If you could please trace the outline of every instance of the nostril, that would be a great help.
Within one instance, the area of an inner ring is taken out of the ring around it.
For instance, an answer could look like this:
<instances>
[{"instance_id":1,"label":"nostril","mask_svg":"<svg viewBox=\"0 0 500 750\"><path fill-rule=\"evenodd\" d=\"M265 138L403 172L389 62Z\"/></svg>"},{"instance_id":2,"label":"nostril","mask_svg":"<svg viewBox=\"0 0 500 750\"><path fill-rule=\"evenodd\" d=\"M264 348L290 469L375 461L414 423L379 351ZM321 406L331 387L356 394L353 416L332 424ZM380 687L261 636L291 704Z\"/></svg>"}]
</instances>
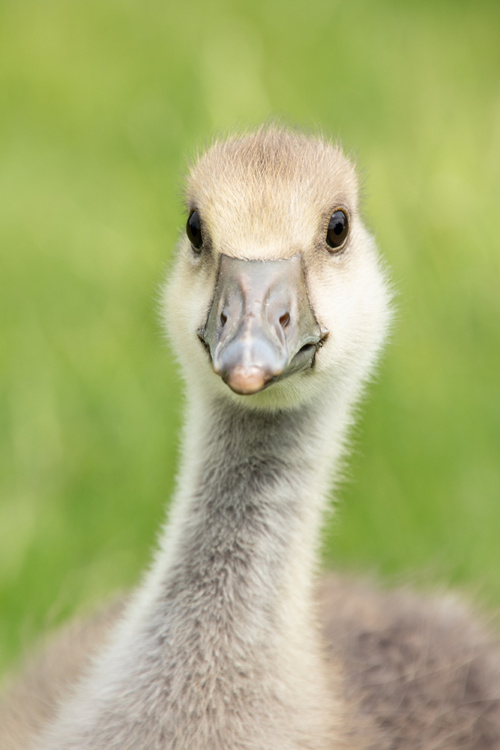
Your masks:
<instances>
[{"instance_id":1,"label":"nostril","mask_svg":"<svg viewBox=\"0 0 500 750\"><path fill-rule=\"evenodd\" d=\"M224 327L227 321L227 317L224 312L221 312L220 319L221 326Z\"/></svg>"},{"instance_id":2,"label":"nostril","mask_svg":"<svg viewBox=\"0 0 500 750\"><path fill-rule=\"evenodd\" d=\"M290 322L290 316L288 312L287 312L280 316L279 321L279 322L283 329L287 327Z\"/></svg>"}]
</instances>

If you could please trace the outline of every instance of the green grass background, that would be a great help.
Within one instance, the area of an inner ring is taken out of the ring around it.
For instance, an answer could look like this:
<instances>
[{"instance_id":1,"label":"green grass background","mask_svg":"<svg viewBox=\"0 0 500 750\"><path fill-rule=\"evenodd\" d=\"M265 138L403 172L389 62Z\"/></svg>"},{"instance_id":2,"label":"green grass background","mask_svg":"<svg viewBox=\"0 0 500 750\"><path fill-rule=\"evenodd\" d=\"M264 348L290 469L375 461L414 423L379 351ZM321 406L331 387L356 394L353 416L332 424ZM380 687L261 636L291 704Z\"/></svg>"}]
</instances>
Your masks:
<instances>
[{"instance_id":1,"label":"green grass background","mask_svg":"<svg viewBox=\"0 0 500 750\"><path fill-rule=\"evenodd\" d=\"M182 398L177 372L163 341L157 313L158 287L183 222L179 180L187 159L216 132L257 123L274 114L293 124L324 129L357 156L366 181L365 214L389 263L398 293L398 315L391 343L362 412L347 480L325 538L325 564L371 571L385 578L457 585L474 592L490 606L500 605L500 4L481 2L282 0L161 2L157 0L2 0L0 14L0 669L12 663L40 631L134 583L148 560L175 476Z\"/></svg>"}]
</instances>

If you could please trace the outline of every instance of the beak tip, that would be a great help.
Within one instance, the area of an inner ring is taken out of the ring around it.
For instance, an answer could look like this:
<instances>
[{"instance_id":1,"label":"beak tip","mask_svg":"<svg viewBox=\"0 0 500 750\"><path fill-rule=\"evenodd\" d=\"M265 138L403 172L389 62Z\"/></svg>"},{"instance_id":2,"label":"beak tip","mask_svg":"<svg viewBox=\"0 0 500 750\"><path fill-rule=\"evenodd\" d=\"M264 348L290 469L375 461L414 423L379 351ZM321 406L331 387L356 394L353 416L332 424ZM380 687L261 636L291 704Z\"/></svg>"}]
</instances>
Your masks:
<instances>
[{"instance_id":1,"label":"beak tip","mask_svg":"<svg viewBox=\"0 0 500 750\"><path fill-rule=\"evenodd\" d=\"M237 366L222 375L224 382L236 393L240 395L250 395L262 391L271 378L273 376L260 367L256 366Z\"/></svg>"}]
</instances>

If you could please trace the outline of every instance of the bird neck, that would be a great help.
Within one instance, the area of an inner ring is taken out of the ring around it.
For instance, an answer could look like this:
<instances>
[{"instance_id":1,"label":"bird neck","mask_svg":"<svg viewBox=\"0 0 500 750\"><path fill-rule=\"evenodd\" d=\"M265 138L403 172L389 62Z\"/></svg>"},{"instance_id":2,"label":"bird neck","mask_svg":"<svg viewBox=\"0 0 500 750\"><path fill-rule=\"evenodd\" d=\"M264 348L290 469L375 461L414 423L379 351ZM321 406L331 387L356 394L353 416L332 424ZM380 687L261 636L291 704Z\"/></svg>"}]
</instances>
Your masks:
<instances>
[{"instance_id":1,"label":"bird neck","mask_svg":"<svg viewBox=\"0 0 500 750\"><path fill-rule=\"evenodd\" d=\"M109 643L64 711L42 750L132 747L151 750L182 747L192 750L256 750L278 747L282 750L330 750L353 746L344 741L344 716L334 667L326 668L316 624L312 588L318 538L331 463L339 449L346 415L311 406L291 411L261 412L214 400L208 403L191 399L178 489L155 563Z\"/></svg>"},{"instance_id":2,"label":"bird neck","mask_svg":"<svg viewBox=\"0 0 500 750\"><path fill-rule=\"evenodd\" d=\"M245 728L245 736L266 732L255 747L308 748L338 747L331 740L337 688L332 674L327 675L316 622L313 589L319 535L332 461L340 449L344 421L311 406L290 411L261 412L213 400L208 408L195 402L191 405L184 442L184 458L176 496L149 589L155 614L149 620L161 623L162 632L168 632L168 656L163 662L177 665L170 675L178 694L205 717L211 713L220 721L216 707L227 701L234 726Z\"/></svg>"},{"instance_id":3,"label":"bird neck","mask_svg":"<svg viewBox=\"0 0 500 750\"><path fill-rule=\"evenodd\" d=\"M262 614L286 630L292 613L301 619L311 594L311 586L317 561L318 539L332 467L340 449L342 428L333 415L311 405L293 410L258 411L214 399L207 408L193 400L188 417L184 442L183 461L177 492L163 544L164 554L157 564L163 567L163 580L170 599L174 600L178 592L199 590L212 602L216 601L215 593L224 589L224 604L237 607L239 601L251 606L247 616L258 621L258 630L262 632Z\"/></svg>"}]
</instances>

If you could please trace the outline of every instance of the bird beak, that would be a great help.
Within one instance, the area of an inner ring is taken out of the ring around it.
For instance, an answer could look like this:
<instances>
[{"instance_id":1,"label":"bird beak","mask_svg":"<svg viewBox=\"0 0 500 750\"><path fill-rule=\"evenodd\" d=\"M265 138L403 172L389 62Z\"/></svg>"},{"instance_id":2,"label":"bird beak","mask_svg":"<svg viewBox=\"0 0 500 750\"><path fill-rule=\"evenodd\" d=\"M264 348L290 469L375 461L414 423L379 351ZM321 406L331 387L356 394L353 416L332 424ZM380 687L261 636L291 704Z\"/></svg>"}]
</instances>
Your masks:
<instances>
[{"instance_id":1,"label":"bird beak","mask_svg":"<svg viewBox=\"0 0 500 750\"><path fill-rule=\"evenodd\" d=\"M319 326L309 301L301 256L299 254L289 259L272 261L246 261L221 254L214 295L205 326L197 332L210 355L214 370L234 392L244 395L257 393L276 381L299 371L312 368L317 350L329 333Z\"/></svg>"}]
</instances>

